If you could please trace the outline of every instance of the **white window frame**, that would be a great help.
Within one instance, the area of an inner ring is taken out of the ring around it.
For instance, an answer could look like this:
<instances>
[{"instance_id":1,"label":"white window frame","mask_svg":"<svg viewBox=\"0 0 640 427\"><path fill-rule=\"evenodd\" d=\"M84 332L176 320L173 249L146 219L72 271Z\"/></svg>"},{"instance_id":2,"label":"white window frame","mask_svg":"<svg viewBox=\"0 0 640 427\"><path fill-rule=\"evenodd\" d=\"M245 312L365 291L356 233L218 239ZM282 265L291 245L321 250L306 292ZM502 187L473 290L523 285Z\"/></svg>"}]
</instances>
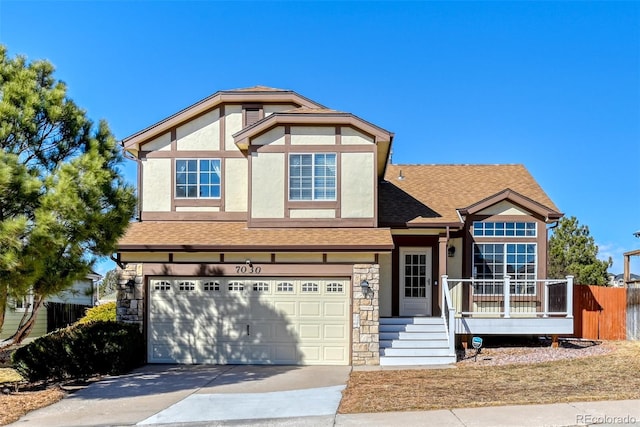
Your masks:
<instances>
[{"instance_id":1,"label":"white window frame","mask_svg":"<svg viewBox=\"0 0 640 427\"><path fill-rule=\"evenodd\" d=\"M174 197L177 199L212 199L216 200L221 198L222 190L222 160L219 158L179 158L175 160L175 170ZM179 162L183 162L196 161L196 167L195 171L190 170L180 171L178 167ZM201 162L218 162L217 171L214 170L202 172L201 169ZM218 190L218 196L201 196L202 187L217 188ZM218 175L218 183L201 183L202 174L206 174L209 175L209 180L212 174ZM184 173L188 174L185 178L186 182L182 183L179 183L178 177L180 173ZM189 188L195 186L196 190L196 196L188 196ZM195 174L195 183L189 183L188 178L189 174ZM179 195L178 187L185 187L185 195Z\"/></svg>"},{"instance_id":2,"label":"white window frame","mask_svg":"<svg viewBox=\"0 0 640 427\"><path fill-rule=\"evenodd\" d=\"M333 152L321 153L290 153L288 158L289 162L288 169L289 169L288 184L288 201L337 201L337 153ZM311 156L311 176L309 177L298 174L292 174L292 168L297 167L291 163L294 156ZM333 156L334 163L333 166L333 176L328 175L316 176L316 168L324 165L315 164L320 156ZM301 184L294 187L292 184L294 179L305 179L310 180L310 187L306 187ZM316 180L323 179L325 183L324 187L317 186ZM302 192L306 190L310 190L310 197L303 197ZM330 179L333 179L333 186L327 186L325 182ZM292 197L293 188L301 194ZM333 197L326 197L326 193L331 191L333 189ZM316 192L324 190L325 196L319 196Z\"/></svg>"},{"instance_id":3,"label":"white window frame","mask_svg":"<svg viewBox=\"0 0 640 427\"><path fill-rule=\"evenodd\" d=\"M473 221L473 237L489 237L512 238L533 238L537 237L537 223L532 221ZM527 234L528 232L532 232L532 234Z\"/></svg>"},{"instance_id":4,"label":"white window frame","mask_svg":"<svg viewBox=\"0 0 640 427\"><path fill-rule=\"evenodd\" d=\"M494 281L494 283L478 282L474 290L474 294L483 296L498 295L504 294L502 286L504 282L504 276L508 274L511 278L510 294L522 296L537 296L537 290L538 252L537 242L488 242L476 241L473 246L472 265L474 279ZM491 245L502 246L502 273L494 273L492 277L487 277L478 273L478 269L476 265L476 253L480 245ZM517 261L519 257L527 257L527 250L522 253L517 251L513 252L508 252L508 246L533 246L533 263L525 259L524 262ZM516 270L518 266L525 267L533 267L533 277L525 277L531 275L531 273L520 273L526 276L523 278L518 276L517 270L513 272L508 269L508 265L514 265ZM495 292L478 292L477 290L486 286L493 287ZM509 257L515 257L514 262L509 262ZM528 292L529 289L533 289L533 292ZM500 291L495 291L497 286Z\"/></svg>"},{"instance_id":5,"label":"white window frame","mask_svg":"<svg viewBox=\"0 0 640 427\"><path fill-rule=\"evenodd\" d=\"M14 307L14 311L23 313L29 309L33 307L34 298L32 293L28 293L30 294L26 295L19 299L17 298L13 298Z\"/></svg>"}]
</instances>

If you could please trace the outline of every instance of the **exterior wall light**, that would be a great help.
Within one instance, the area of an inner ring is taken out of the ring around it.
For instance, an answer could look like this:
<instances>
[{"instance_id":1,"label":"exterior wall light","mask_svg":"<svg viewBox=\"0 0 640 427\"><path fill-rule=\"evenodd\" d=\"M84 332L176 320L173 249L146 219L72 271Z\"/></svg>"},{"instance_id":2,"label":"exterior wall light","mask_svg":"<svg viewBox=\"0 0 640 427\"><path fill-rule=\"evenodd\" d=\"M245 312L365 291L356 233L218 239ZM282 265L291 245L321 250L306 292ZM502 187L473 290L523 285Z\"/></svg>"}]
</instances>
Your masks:
<instances>
[{"instance_id":1,"label":"exterior wall light","mask_svg":"<svg viewBox=\"0 0 640 427\"><path fill-rule=\"evenodd\" d=\"M455 246L452 245L448 247L447 252L448 257L453 257L455 254L456 249Z\"/></svg>"},{"instance_id":2,"label":"exterior wall light","mask_svg":"<svg viewBox=\"0 0 640 427\"><path fill-rule=\"evenodd\" d=\"M366 280L362 280L360 284L361 289L363 296L367 297L370 291L370 286L368 281Z\"/></svg>"}]
</instances>

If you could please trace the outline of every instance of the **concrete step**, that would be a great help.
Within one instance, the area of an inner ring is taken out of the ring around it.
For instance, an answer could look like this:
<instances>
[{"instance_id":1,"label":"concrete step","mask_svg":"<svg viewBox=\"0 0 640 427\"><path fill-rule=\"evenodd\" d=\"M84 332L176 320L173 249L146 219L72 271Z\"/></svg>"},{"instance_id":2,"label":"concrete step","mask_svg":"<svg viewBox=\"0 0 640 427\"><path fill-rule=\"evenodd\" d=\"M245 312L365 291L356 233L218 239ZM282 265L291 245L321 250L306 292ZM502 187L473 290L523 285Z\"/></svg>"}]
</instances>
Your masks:
<instances>
[{"instance_id":1,"label":"concrete step","mask_svg":"<svg viewBox=\"0 0 640 427\"><path fill-rule=\"evenodd\" d=\"M448 341L445 337L444 339L428 340L380 340L379 343L380 348L437 348L448 347Z\"/></svg>"},{"instance_id":2,"label":"concrete step","mask_svg":"<svg viewBox=\"0 0 640 427\"><path fill-rule=\"evenodd\" d=\"M456 355L450 355L448 356L418 357L404 357L384 356L380 357L380 366L409 366L432 365L441 365L454 364L456 361Z\"/></svg>"},{"instance_id":3,"label":"concrete step","mask_svg":"<svg viewBox=\"0 0 640 427\"><path fill-rule=\"evenodd\" d=\"M387 317L383 317L379 319L380 325L395 324L439 324L444 325L444 320L440 317Z\"/></svg>"},{"instance_id":4,"label":"concrete step","mask_svg":"<svg viewBox=\"0 0 640 427\"><path fill-rule=\"evenodd\" d=\"M440 324L379 324L379 331L382 332L433 332L444 331L444 325Z\"/></svg>"},{"instance_id":5,"label":"concrete step","mask_svg":"<svg viewBox=\"0 0 640 427\"><path fill-rule=\"evenodd\" d=\"M424 357L445 356L449 355L450 350L446 347L442 348L388 348L380 350L380 356L412 357Z\"/></svg>"},{"instance_id":6,"label":"concrete step","mask_svg":"<svg viewBox=\"0 0 640 427\"><path fill-rule=\"evenodd\" d=\"M387 332L379 331L379 340L410 340L414 341L419 340L448 340L446 333L444 331L430 332Z\"/></svg>"}]
</instances>

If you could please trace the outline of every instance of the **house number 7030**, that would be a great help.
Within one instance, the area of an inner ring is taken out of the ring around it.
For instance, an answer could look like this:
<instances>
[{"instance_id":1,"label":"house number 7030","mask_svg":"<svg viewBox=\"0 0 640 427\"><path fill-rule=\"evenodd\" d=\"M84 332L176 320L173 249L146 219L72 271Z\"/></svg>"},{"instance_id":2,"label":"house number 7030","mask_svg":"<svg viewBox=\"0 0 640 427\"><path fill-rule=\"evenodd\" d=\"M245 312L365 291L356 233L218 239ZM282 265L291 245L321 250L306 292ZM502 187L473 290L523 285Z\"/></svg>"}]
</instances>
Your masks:
<instances>
[{"instance_id":1,"label":"house number 7030","mask_svg":"<svg viewBox=\"0 0 640 427\"><path fill-rule=\"evenodd\" d=\"M236 266L236 273L243 274L248 274L246 273L253 274L260 274L261 272L261 268L262 267L250 265L252 266L244 265L240 265L242 266Z\"/></svg>"}]
</instances>

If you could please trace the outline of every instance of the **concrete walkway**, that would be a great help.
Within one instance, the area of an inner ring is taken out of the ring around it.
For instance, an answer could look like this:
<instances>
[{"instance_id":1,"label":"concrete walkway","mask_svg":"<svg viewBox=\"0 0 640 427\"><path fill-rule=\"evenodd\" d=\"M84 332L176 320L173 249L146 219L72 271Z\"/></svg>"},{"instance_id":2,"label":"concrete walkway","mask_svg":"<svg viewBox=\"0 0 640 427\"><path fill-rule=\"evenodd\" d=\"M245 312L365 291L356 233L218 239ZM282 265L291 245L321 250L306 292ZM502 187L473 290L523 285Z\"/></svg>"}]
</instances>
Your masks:
<instances>
[{"instance_id":1,"label":"concrete walkway","mask_svg":"<svg viewBox=\"0 0 640 427\"><path fill-rule=\"evenodd\" d=\"M210 365L180 366L149 365L128 375L109 378L93 384L50 406L30 413L12 425L57 427L158 425L179 427L194 426L361 426L453 426L457 427L520 426L524 427L601 425L640 426L640 400L599 402L563 403L547 405L514 406L411 412L356 414L336 414L351 367L239 366L214 366Z\"/></svg>"}]
</instances>

